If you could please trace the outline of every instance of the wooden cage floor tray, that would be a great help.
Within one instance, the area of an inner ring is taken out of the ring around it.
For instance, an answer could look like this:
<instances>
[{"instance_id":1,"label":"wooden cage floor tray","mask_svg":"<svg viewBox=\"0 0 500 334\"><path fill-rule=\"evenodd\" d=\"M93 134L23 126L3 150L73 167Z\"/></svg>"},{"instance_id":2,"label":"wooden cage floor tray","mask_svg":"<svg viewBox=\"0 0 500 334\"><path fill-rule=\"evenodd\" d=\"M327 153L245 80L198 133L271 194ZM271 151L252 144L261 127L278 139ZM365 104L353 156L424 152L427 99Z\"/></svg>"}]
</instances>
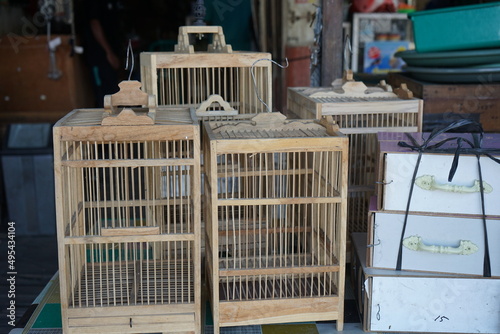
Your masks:
<instances>
[{"instance_id":1,"label":"wooden cage floor tray","mask_svg":"<svg viewBox=\"0 0 500 334\"><path fill-rule=\"evenodd\" d=\"M70 301L70 307L122 306L142 304L164 304L193 303L195 294L193 281L194 271L193 266L186 261L151 260L153 261L135 261L107 263L89 263L82 272L80 283Z\"/></svg>"}]
</instances>

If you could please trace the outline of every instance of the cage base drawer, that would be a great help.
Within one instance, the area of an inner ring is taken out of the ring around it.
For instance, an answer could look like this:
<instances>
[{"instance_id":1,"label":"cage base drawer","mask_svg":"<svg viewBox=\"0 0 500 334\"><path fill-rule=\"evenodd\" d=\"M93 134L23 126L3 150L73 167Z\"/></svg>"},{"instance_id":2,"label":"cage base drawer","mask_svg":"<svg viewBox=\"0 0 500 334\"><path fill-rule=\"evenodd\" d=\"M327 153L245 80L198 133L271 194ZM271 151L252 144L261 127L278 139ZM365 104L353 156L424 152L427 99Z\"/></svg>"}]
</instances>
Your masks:
<instances>
[{"instance_id":1,"label":"cage base drawer","mask_svg":"<svg viewBox=\"0 0 500 334\"><path fill-rule=\"evenodd\" d=\"M114 315L108 316L69 318L69 333L132 333L175 332L184 332L195 331L195 317L194 313L171 313L169 314L147 315L124 315L116 316ZM102 313L106 316L106 311Z\"/></svg>"},{"instance_id":2,"label":"cage base drawer","mask_svg":"<svg viewBox=\"0 0 500 334\"><path fill-rule=\"evenodd\" d=\"M236 302L221 302L219 305L219 322L221 326L235 326L292 322L309 321L335 320L339 318L339 297L321 297L319 298L285 299L271 300L260 300Z\"/></svg>"}]
</instances>

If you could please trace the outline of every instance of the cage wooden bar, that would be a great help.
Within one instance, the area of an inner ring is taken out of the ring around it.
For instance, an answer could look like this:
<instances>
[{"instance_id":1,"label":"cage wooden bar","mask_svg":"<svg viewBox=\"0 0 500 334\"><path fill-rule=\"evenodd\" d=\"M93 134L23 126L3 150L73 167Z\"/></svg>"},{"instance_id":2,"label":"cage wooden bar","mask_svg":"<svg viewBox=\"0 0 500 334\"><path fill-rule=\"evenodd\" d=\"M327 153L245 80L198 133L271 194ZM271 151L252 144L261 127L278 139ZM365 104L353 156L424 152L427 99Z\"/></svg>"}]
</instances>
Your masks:
<instances>
[{"instance_id":1,"label":"cage wooden bar","mask_svg":"<svg viewBox=\"0 0 500 334\"><path fill-rule=\"evenodd\" d=\"M272 81L271 62L258 60L271 58L270 53L233 51L230 46L225 44L221 27L188 27L180 27L179 34L179 41L175 52L144 52L140 54L141 72L141 79L145 92L157 96L157 105L168 106L188 106L197 108L214 93L219 95L241 114L256 113L266 111L265 107L258 99L262 99L268 106L272 105ZM212 44L206 52L193 52L193 46L189 44L189 34L200 34L209 33L219 37L219 42Z\"/></svg>"},{"instance_id":2,"label":"cage wooden bar","mask_svg":"<svg viewBox=\"0 0 500 334\"><path fill-rule=\"evenodd\" d=\"M101 109L82 109L71 112L54 126L54 163L56 183L57 223L63 333L148 333L185 332L200 333L201 280L200 245L200 172L199 125L194 121L188 109L156 110L154 124L104 126L107 113Z\"/></svg>"},{"instance_id":3,"label":"cage wooden bar","mask_svg":"<svg viewBox=\"0 0 500 334\"><path fill-rule=\"evenodd\" d=\"M205 171L206 274L210 293L215 333L225 326L323 320L337 320L337 329L341 330L343 326L344 277L346 228L348 139L327 122L320 123L316 120L288 120L281 113L262 113L249 120L219 121L205 122L203 128L203 148Z\"/></svg>"},{"instance_id":4,"label":"cage wooden bar","mask_svg":"<svg viewBox=\"0 0 500 334\"><path fill-rule=\"evenodd\" d=\"M412 93L403 87L394 90L383 82L377 87L367 87L361 82L354 82L348 73L344 79L334 81L333 87L313 88L288 88L288 117L306 119L315 118L319 119L323 116L332 116L342 132L349 137L349 175L348 232L366 232L368 224L367 220L370 197L375 194L377 154L377 142L376 133L381 132L412 132L421 130L423 101L412 97Z\"/></svg>"}]
</instances>

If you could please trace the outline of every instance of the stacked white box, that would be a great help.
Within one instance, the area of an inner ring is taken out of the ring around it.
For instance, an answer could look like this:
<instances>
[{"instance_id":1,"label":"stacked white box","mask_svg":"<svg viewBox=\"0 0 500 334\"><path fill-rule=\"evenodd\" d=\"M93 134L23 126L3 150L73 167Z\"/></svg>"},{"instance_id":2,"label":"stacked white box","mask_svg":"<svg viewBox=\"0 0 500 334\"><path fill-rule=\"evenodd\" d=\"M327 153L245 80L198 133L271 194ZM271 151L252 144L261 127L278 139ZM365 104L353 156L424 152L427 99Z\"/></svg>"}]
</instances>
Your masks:
<instances>
[{"instance_id":1,"label":"stacked white box","mask_svg":"<svg viewBox=\"0 0 500 334\"><path fill-rule=\"evenodd\" d=\"M500 210L495 204L500 196L500 179L496 176L500 170L500 164L484 154L478 158L472 153L480 151L476 149L465 150L471 145L463 144L464 154L460 155L452 180L448 181L454 160L457 140L473 142L472 134L442 134L429 142L429 146L445 141L437 150L427 149L420 155L418 147L404 147L422 145L431 134L379 133L378 200L376 208L372 207L369 219L369 236L368 243L374 245L370 250L367 265L379 268L395 269L398 265L396 258L400 256L400 269L489 276L488 270L483 270L483 265L489 255L493 276L500 276L500 268L495 262L500 251L494 240L500 229ZM486 150L500 156L500 134L487 134L483 137L481 150ZM483 203L487 217L483 220L482 209ZM481 193L479 176L480 172L483 189Z\"/></svg>"},{"instance_id":2,"label":"stacked white box","mask_svg":"<svg viewBox=\"0 0 500 334\"><path fill-rule=\"evenodd\" d=\"M365 331L376 332L451 333L500 333L500 325L498 318L500 307L500 280L458 275L389 270L370 268L366 266L366 243L367 235L363 233L355 233L351 235L353 243L351 270L352 285L357 297Z\"/></svg>"},{"instance_id":3,"label":"stacked white box","mask_svg":"<svg viewBox=\"0 0 500 334\"><path fill-rule=\"evenodd\" d=\"M499 165L492 157L500 155L500 134L485 134L479 147L480 134L443 133L427 142L430 134L414 133L379 133L378 191L370 206L368 233L366 237L367 245L357 252L366 254L366 270L370 271L371 278L357 276L365 291L357 296L361 303L368 302L363 308L365 312L365 330L372 331L467 333L497 333L500 304L492 301L500 294L500 245L495 241L500 232L500 211L495 203L500 199ZM440 293L451 301L451 293L458 293L453 303L442 303ZM439 304L440 314L420 314L427 309L436 309ZM455 152L458 146L461 153L457 162ZM412 320L398 323L398 319ZM434 322L447 323L438 325Z\"/></svg>"}]
</instances>

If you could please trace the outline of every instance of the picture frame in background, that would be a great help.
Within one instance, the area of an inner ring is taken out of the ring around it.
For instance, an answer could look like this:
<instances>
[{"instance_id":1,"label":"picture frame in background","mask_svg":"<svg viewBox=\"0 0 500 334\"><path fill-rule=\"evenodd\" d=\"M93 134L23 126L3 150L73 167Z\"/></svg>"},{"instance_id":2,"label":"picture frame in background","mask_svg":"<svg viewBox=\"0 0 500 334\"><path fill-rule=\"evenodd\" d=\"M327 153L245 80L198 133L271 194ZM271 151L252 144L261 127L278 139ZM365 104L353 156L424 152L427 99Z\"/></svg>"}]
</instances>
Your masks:
<instances>
[{"instance_id":1,"label":"picture frame in background","mask_svg":"<svg viewBox=\"0 0 500 334\"><path fill-rule=\"evenodd\" d=\"M392 55L391 50L400 51L404 48L409 49L413 49L414 47L411 23L406 14L402 13L356 13L353 15L352 38L352 60L351 65L353 72L361 72L374 73L372 64L366 64L370 59L367 47L378 47L383 56L390 58ZM386 66L381 68L379 66L379 71L400 70L402 63L399 61L393 61L393 63L398 65L394 68L389 68L389 60L385 59Z\"/></svg>"}]
</instances>

